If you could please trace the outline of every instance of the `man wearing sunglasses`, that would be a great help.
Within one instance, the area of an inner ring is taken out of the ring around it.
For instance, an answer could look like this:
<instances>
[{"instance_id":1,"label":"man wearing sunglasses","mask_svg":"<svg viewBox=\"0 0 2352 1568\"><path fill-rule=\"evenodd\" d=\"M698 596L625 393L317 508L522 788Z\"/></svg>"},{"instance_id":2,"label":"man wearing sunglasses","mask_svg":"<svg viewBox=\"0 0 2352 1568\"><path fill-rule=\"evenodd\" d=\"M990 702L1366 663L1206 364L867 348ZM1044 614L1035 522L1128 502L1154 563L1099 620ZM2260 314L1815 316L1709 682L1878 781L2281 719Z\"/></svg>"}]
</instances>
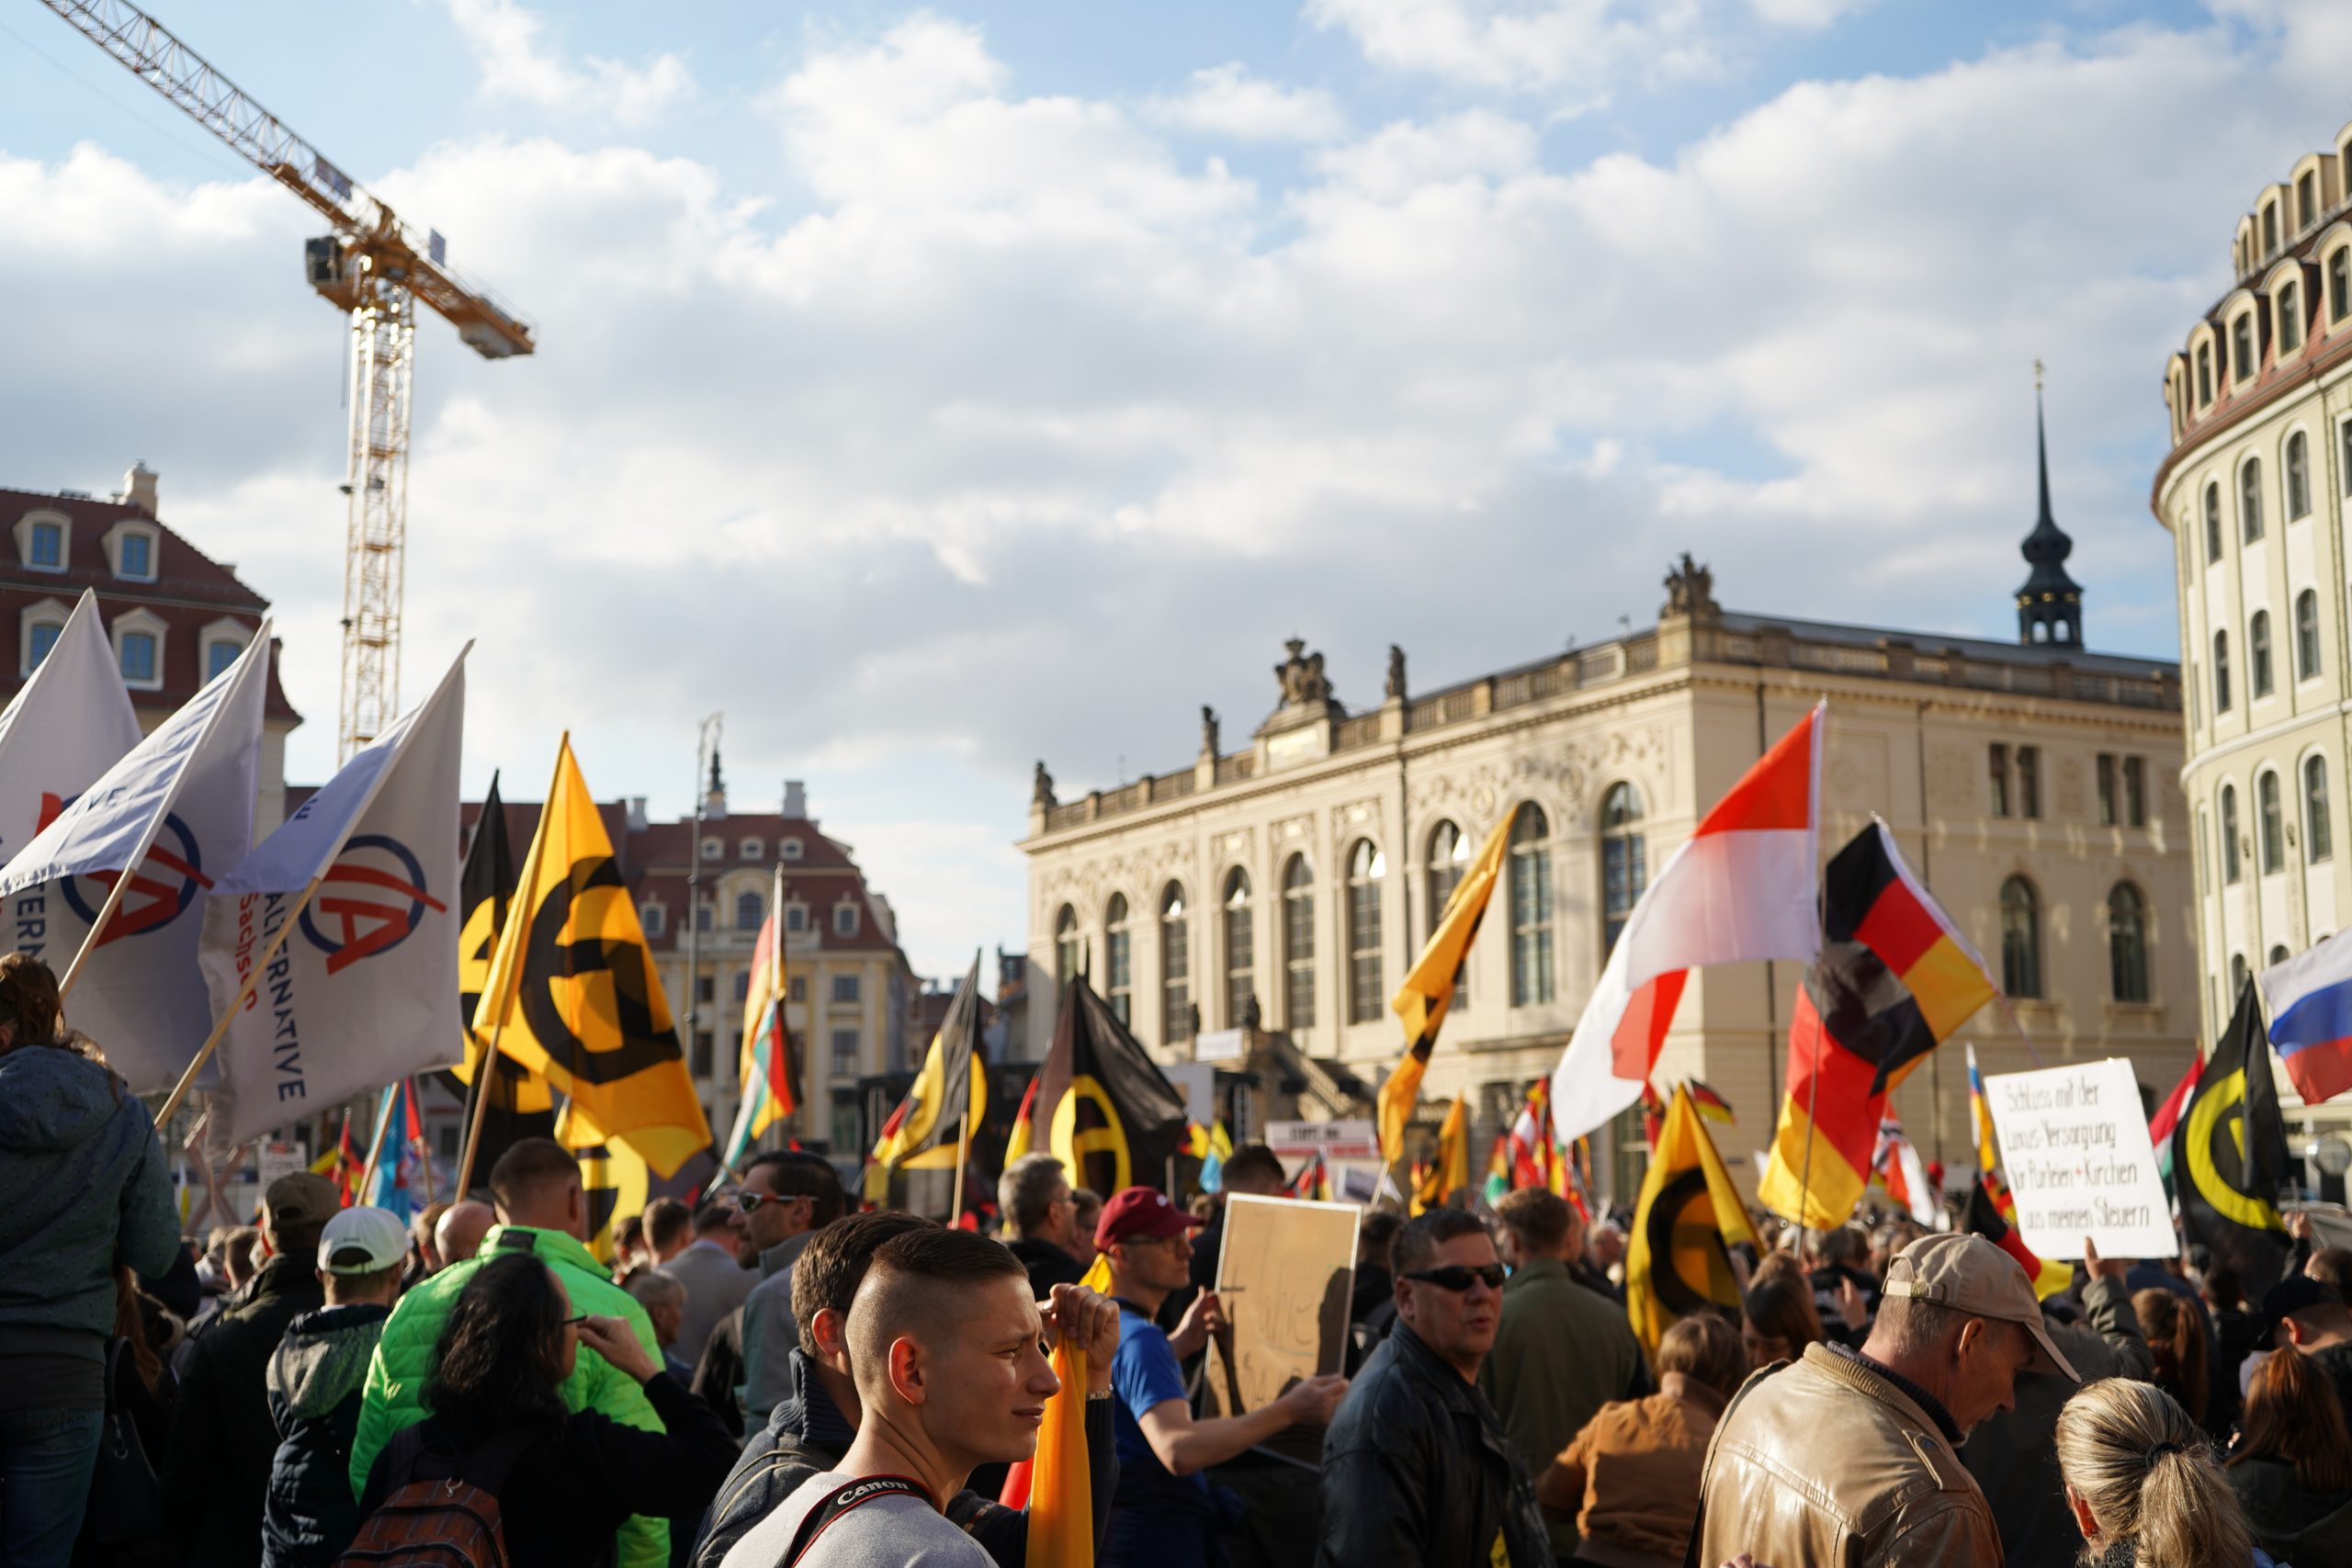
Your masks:
<instances>
[{"instance_id":1,"label":"man wearing sunglasses","mask_svg":"<svg viewBox=\"0 0 2352 1568\"><path fill-rule=\"evenodd\" d=\"M1415 1564L1426 1568L1477 1568L1506 1562L1515 1568L1541 1568L1554 1561L1532 1483L1476 1380L1499 1327L1505 1270L1485 1225L1465 1211L1441 1207L1400 1228L1392 1246L1397 1326L1367 1360L1325 1438L1321 1482L1324 1514L1317 1568L1351 1568L1368 1563Z\"/></svg>"},{"instance_id":2,"label":"man wearing sunglasses","mask_svg":"<svg viewBox=\"0 0 2352 1568\"><path fill-rule=\"evenodd\" d=\"M847 1205L839 1175L826 1158L798 1150L759 1154L745 1168L737 1198L747 1268L757 1267L762 1279L744 1300L741 1333L744 1376L741 1396L748 1430L763 1427L775 1405L790 1393L789 1358L799 1338L791 1306L791 1268L816 1231L840 1218Z\"/></svg>"}]
</instances>

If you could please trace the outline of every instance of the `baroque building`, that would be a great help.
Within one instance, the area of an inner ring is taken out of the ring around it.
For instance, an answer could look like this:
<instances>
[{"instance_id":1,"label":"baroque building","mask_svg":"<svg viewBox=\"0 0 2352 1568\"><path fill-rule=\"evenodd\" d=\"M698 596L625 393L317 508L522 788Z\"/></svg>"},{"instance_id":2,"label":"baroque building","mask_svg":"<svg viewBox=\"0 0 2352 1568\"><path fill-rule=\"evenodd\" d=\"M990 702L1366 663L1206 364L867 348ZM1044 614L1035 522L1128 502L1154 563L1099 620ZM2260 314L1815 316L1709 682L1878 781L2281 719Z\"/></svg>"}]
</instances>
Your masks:
<instances>
[{"instance_id":1,"label":"baroque building","mask_svg":"<svg viewBox=\"0 0 2352 1568\"><path fill-rule=\"evenodd\" d=\"M2326 150L2305 152L2278 183L2262 186L2233 233L2229 289L2196 321L2165 371L2172 444L2155 476L2151 504L2175 546L2188 714L2184 787L2193 806L2200 996L2209 1038L2224 1027L2244 976L2310 946L2341 927L2352 907L2352 861L2335 854L2337 811L2348 761L2345 714L2352 691L2346 637L2346 502L2352 491L2352 211L2345 179L2352 164L2352 124ZM2334 1107L2304 1125L2352 1121Z\"/></svg>"},{"instance_id":2,"label":"baroque building","mask_svg":"<svg viewBox=\"0 0 2352 1568\"><path fill-rule=\"evenodd\" d=\"M1040 762L1029 818L1029 1056L1041 1055L1055 1022L1049 981L1083 970L1165 1063L1213 1063L1216 1107L1243 1139L1271 1113L1357 1114L1404 1044L1388 1000L1471 856L1497 823L1510 823L1509 866L1470 954L1422 1094L1425 1130L1455 1095L1470 1097L1476 1166L1532 1079L1551 1072L1635 899L1707 807L1818 698L1829 699L1822 833L1825 858L1879 813L1913 864L1988 960L2041 1063L2127 1055L2160 1093L2190 1060L2199 1031L2187 810L2175 773L2182 724L2175 666L2081 649L2081 592L2058 566L2071 547L2048 513L2025 545L2032 572L2017 645L1740 614L1718 605L1708 569L1681 558L1655 626L1431 692L1410 690L1404 651L1391 648L1378 702L1347 708L1322 656L1294 638L1276 671L1276 705L1239 747L1227 748L1217 715L1205 709L1192 765L1066 799ZM1657 1078L1704 1077L1737 1108L1718 1142L1745 1185L1777 1117L1791 1010L1803 965L1735 965L1691 976ZM1992 1073L2036 1065L1991 1008L1896 1092L1895 1108L1928 1156L1971 1168L1962 1039ZM1600 1187L1631 1201L1642 1138L1631 1114L1597 1139Z\"/></svg>"}]
</instances>

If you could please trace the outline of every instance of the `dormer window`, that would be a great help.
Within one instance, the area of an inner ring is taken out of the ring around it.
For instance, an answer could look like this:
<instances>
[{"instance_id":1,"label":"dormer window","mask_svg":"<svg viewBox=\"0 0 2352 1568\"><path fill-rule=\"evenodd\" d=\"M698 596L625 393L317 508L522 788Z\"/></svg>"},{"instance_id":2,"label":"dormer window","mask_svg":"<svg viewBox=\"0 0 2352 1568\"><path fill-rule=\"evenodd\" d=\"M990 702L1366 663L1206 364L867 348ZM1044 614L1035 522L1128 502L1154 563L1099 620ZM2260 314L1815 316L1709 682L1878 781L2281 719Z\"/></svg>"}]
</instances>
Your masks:
<instances>
[{"instance_id":1,"label":"dormer window","mask_svg":"<svg viewBox=\"0 0 2352 1568\"><path fill-rule=\"evenodd\" d=\"M2232 323L2233 375L2234 382L2243 383L2251 379L2256 370L2256 351L2254 316L2248 311L2238 315Z\"/></svg>"},{"instance_id":2,"label":"dormer window","mask_svg":"<svg viewBox=\"0 0 2352 1568\"><path fill-rule=\"evenodd\" d=\"M225 617L206 625L199 635L201 679L208 682L230 668L242 654L250 641L253 628L232 618Z\"/></svg>"},{"instance_id":3,"label":"dormer window","mask_svg":"<svg viewBox=\"0 0 2352 1568\"><path fill-rule=\"evenodd\" d=\"M805 843L797 838L787 838L780 841L779 852L782 860L797 862L803 860L806 852Z\"/></svg>"},{"instance_id":4,"label":"dormer window","mask_svg":"<svg viewBox=\"0 0 2352 1568\"><path fill-rule=\"evenodd\" d=\"M639 907L640 923L645 935L651 940L661 940L666 935L667 915L666 905L657 901L649 901Z\"/></svg>"},{"instance_id":5,"label":"dormer window","mask_svg":"<svg viewBox=\"0 0 2352 1568\"><path fill-rule=\"evenodd\" d=\"M745 838L739 843L739 860L748 863L757 862L763 857L764 851L764 841L757 838Z\"/></svg>"},{"instance_id":6,"label":"dormer window","mask_svg":"<svg viewBox=\"0 0 2352 1568\"><path fill-rule=\"evenodd\" d=\"M2210 407L2213 399L2213 384L2211 344L2198 347L2196 357L2197 404L2201 408Z\"/></svg>"},{"instance_id":7,"label":"dormer window","mask_svg":"<svg viewBox=\"0 0 2352 1568\"><path fill-rule=\"evenodd\" d=\"M2333 254L2327 264L2327 283L2330 318L2332 322L2342 323L2352 311L2352 246L2342 246Z\"/></svg>"},{"instance_id":8,"label":"dormer window","mask_svg":"<svg viewBox=\"0 0 2352 1568\"><path fill-rule=\"evenodd\" d=\"M29 630L28 655L25 664L25 671L28 675L40 667L61 636L63 628L62 623L44 621L33 623Z\"/></svg>"},{"instance_id":9,"label":"dormer window","mask_svg":"<svg viewBox=\"0 0 2352 1568\"><path fill-rule=\"evenodd\" d=\"M19 519L15 527L16 541L21 563L29 570L57 572L65 571L70 550L70 521L62 513L32 513Z\"/></svg>"},{"instance_id":10,"label":"dormer window","mask_svg":"<svg viewBox=\"0 0 2352 1568\"><path fill-rule=\"evenodd\" d=\"M835 907L833 913L833 934L843 937L854 937L859 933L860 919L858 907L854 903L845 902Z\"/></svg>"},{"instance_id":11,"label":"dormer window","mask_svg":"<svg viewBox=\"0 0 2352 1568\"><path fill-rule=\"evenodd\" d=\"M700 858L706 862L717 862L723 858L724 849L723 840L716 836L703 839L700 844Z\"/></svg>"},{"instance_id":12,"label":"dormer window","mask_svg":"<svg viewBox=\"0 0 2352 1568\"><path fill-rule=\"evenodd\" d=\"M2315 172L2307 171L2299 177L2297 185L2299 213L2299 228L2308 228L2316 221L2319 214Z\"/></svg>"},{"instance_id":13,"label":"dormer window","mask_svg":"<svg viewBox=\"0 0 2352 1568\"><path fill-rule=\"evenodd\" d=\"M786 929L788 933L797 934L806 931L808 927L808 909L805 904L795 901L786 905Z\"/></svg>"},{"instance_id":14,"label":"dormer window","mask_svg":"<svg viewBox=\"0 0 2352 1568\"><path fill-rule=\"evenodd\" d=\"M2280 285L2276 296L2278 337L2281 353L2291 353L2301 346L2302 339L2299 288L2293 281L2288 281Z\"/></svg>"},{"instance_id":15,"label":"dormer window","mask_svg":"<svg viewBox=\"0 0 2352 1568\"><path fill-rule=\"evenodd\" d=\"M19 659L19 677L29 677L51 650L60 637L70 615L70 607L53 599L47 599L28 607L19 615L20 641Z\"/></svg>"},{"instance_id":16,"label":"dormer window","mask_svg":"<svg viewBox=\"0 0 2352 1568\"><path fill-rule=\"evenodd\" d=\"M127 685L135 690L158 690L163 684L164 626L157 616L143 609L137 609L117 617L111 629L119 667Z\"/></svg>"},{"instance_id":17,"label":"dormer window","mask_svg":"<svg viewBox=\"0 0 2352 1568\"><path fill-rule=\"evenodd\" d=\"M105 541L114 576L127 581L152 581L156 578L157 533L150 525L122 522L107 531Z\"/></svg>"}]
</instances>

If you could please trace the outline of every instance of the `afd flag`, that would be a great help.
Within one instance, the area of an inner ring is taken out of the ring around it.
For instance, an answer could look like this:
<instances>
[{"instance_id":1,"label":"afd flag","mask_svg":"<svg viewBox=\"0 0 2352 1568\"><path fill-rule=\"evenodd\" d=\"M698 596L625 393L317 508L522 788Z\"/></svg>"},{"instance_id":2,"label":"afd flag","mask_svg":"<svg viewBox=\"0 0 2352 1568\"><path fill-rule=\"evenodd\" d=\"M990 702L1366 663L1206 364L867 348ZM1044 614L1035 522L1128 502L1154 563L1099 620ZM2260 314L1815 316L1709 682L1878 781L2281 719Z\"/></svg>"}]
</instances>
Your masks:
<instances>
[{"instance_id":1,"label":"afd flag","mask_svg":"<svg viewBox=\"0 0 2352 1568\"><path fill-rule=\"evenodd\" d=\"M12 856L140 741L141 729L100 619L94 592L86 591L30 677L0 715L0 861Z\"/></svg>"},{"instance_id":2,"label":"afd flag","mask_svg":"<svg viewBox=\"0 0 2352 1568\"><path fill-rule=\"evenodd\" d=\"M65 999L66 1022L95 1039L135 1093L168 1090L201 1048L213 1018L198 957L208 897L224 872L243 858L250 845L272 629L266 620L242 656L60 811L0 872L16 947L46 958L62 979L86 944L89 951ZM96 929L118 881L128 877L111 917Z\"/></svg>"},{"instance_id":3,"label":"afd flag","mask_svg":"<svg viewBox=\"0 0 2352 1568\"><path fill-rule=\"evenodd\" d=\"M222 881L206 914L203 965L214 1011L239 1007L220 1046L220 1086L213 1105L222 1134L232 1145L371 1089L447 1062L459 1041L456 901L459 767L464 704L463 653L429 698L364 750ZM265 967L251 994L238 998L256 964Z\"/></svg>"},{"instance_id":4,"label":"afd flag","mask_svg":"<svg viewBox=\"0 0 2352 1568\"><path fill-rule=\"evenodd\" d=\"M2321 1103L2352 1088L2352 943L2340 933L2260 974L2257 981L2269 1015L2268 1037L2279 1063L2305 1105Z\"/></svg>"}]
</instances>

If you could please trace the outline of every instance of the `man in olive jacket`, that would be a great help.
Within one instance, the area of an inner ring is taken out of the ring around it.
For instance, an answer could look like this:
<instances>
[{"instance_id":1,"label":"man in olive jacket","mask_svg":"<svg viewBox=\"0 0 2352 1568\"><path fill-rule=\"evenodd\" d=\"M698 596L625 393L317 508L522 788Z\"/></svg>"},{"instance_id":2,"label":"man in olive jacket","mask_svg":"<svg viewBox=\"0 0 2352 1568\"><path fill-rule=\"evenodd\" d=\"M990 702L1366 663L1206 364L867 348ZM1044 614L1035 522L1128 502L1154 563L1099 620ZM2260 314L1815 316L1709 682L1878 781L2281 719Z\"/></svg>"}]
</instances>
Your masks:
<instances>
[{"instance_id":1,"label":"man in olive jacket","mask_svg":"<svg viewBox=\"0 0 2352 1568\"><path fill-rule=\"evenodd\" d=\"M586 1234L586 1200L574 1156L550 1139L528 1138L516 1142L498 1161L489 1179L501 1224L487 1234L474 1259L455 1260L403 1297L386 1324L368 1371L351 1464L353 1495L363 1495L379 1453L399 1431L426 1416L419 1398L441 1329L464 1287L482 1263L507 1251L528 1250L553 1268L579 1313L624 1318L658 1366L659 1355L650 1320L642 1306L612 1281L581 1240ZM639 1382L584 1348L561 1389L568 1409L597 1411L612 1419L648 1431L664 1430ZM639 1517L629 1519L617 1535L617 1568L663 1568L671 1561L667 1523Z\"/></svg>"},{"instance_id":2,"label":"man in olive jacket","mask_svg":"<svg viewBox=\"0 0 2352 1568\"><path fill-rule=\"evenodd\" d=\"M1574 1212L1563 1198L1541 1187L1512 1191L1498 1207L1504 1259L1514 1270L1503 1289L1499 1329L1479 1373L1478 1387L1493 1405L1519 1461L1531 1476L1541 1475L1607 1402L1640 1398L1650 1391L1645 1359L1621 1305L1574 1280L1567 1260L1581 1257L1583 1238ZM1553 1554L1565 1561L1577 1551L1577 1534L1572 1518L1550 1525Z\"/></svg>"}]
</instances>

